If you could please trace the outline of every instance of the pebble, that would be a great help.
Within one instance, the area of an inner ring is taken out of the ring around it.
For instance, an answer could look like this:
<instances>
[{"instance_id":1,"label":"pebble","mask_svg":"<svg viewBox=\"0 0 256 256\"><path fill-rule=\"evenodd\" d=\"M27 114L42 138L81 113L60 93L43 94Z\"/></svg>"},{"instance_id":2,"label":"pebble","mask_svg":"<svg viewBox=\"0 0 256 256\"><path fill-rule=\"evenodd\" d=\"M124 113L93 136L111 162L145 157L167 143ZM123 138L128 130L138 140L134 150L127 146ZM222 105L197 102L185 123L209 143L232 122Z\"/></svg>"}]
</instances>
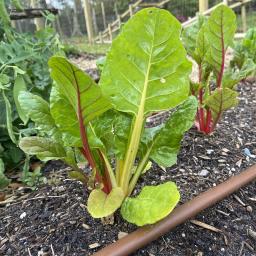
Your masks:
<instances>
[{"instance_id":1,"label":"pebble","mask_svg":"<svg viewBox=\"0 0 256 256\"><path fill-rule=\"evenodd\" d=\"M26 212L24 212L20 215L20 219L24 219L26 216L27 215Z\"/></svg>"},{"instance_id":2,"label":"pebble","mask_svg":"<svg viewBox=\"0 0 256 256\"><path fill-rule=\"evenodd\" d=\"M93 249L99 247L101 245L98 243L92 243L94 244L90 244L89 247L91 249Z\"/></svg>"},{"instance_id":3,"label":"pebble","mask_svg":"<svg viewBox=\"0 0 256 256\"><path fill-rule=\"evenodd\" d=\"M204 177L208 176L209 172L208 170L204 169L202 169L199 173L199 175Z\"/></svg>"},{"instance_id":4,"label":"pebble","mask_svg":"<svg viewBox=\"0 0 256 256\"><path fill-rule=\"evenodd\" d=\"M253 210L251 206L248 205L246 208L247 211L251 213L252 213Z\"/></svg>"}]
</instances>

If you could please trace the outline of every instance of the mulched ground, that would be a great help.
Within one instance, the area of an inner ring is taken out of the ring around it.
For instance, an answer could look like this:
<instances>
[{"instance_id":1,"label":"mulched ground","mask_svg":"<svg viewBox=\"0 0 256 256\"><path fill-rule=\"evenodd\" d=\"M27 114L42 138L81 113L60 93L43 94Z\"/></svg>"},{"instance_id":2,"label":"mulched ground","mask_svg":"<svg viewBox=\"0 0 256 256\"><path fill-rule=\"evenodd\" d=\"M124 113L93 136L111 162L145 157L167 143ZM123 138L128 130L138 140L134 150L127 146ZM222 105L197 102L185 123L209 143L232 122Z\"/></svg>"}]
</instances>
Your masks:
<instances>
[{"instance_id":1,"label":"mulched ground","mask_svg":"<svg viewBox=\"0 0 256 256\"><path fill-rule=\"evenodd\" d=\"M0 255L69 255L90 255L107 244L117 240L121 236L136 229L136 227L122 220L117 212L113 225L103 225L100 220L93 220L85 209L88 193L80 183L66 178L63 164L59 162L51 162L46 167L45 172L49 178L49 183L28 194L21 188L14 192L18 197L15 201L5 205L0 203ZM183 141L177 165L164 170L154 165L153 169L140 179L138 190L145 184L158 184L168 180L175 181L179 187L182 196L181 203L236 174L248 167L256 163L256 112L256 83L245 82L239 85L240 97L240 103L238 107L226 113L216 132L211 136L203 136L192 128L186 135ZM132 255L135 256L165 256L169 255L178 256L194 255L201 256L230 256L251 256L256 254L256 181L238 191L215 206L206 210L196 217L197 220L222 231L215 230L216 232L189 222L179 226L168 234ZM155 122L161 122L162 116L155 117Z\"/></svg>"}]
</instances>

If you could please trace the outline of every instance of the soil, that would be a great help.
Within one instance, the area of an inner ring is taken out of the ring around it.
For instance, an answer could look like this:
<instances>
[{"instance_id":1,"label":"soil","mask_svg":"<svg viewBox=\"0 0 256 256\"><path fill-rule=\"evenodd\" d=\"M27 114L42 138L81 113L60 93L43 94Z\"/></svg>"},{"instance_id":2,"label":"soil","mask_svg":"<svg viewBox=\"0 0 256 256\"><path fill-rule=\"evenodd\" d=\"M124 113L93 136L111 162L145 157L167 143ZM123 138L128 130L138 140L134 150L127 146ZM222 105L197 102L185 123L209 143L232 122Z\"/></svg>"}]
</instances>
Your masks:
<instances>
[{"instance_id":1,"label":"soil","mask_svg":"<svg viewBox=\"0 0 256 256\"><path fill-rule=\"evenodd\" d=\"M112 225L103 223L90 217L85 207L88 196L88 192L81 183L67 178L64 164L58 161L53 161L46 165L44 171L48 179L48 184L43 185L31 192L29 188L23 188L13 191L13 201L6 202L0 202L0 255L61 255L91 255L96 251L110 243L116 241L120 236L133 231L137 227L124 221L117 212ZM193 128L187 132L183 140L177 164L164 170L155 165L140 180L135 193L145 184L159 184L169 180L175 181L181 192L181 203L185 202L195 196L211 187L216 185L256 163L256 82L243 82L238 87L240 94L240 102L237 108L227 111L217 129L211 136L204 136L200 134ZM256 255L256 182L253 182L236 193L198 215L194 218L200 222L199 226L189 221L137 252L132 256L165 256L169 255L178 256L196 255L201 256L249 256ZM149 122L149 126L162 121L168 113L154 116Z\"/></svg>"}]
</instances>

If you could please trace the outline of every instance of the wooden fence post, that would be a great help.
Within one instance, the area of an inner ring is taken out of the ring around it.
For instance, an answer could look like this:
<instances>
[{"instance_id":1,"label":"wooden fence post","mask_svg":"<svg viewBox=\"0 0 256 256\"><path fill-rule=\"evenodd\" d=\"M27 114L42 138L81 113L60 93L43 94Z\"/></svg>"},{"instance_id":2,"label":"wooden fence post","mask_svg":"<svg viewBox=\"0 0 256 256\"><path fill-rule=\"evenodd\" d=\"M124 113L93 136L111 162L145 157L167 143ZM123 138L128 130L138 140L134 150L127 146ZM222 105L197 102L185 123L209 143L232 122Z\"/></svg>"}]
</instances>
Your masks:
<instances>
[{"instance_id":1,"label":"wooden fence post","mask_svg":"<svg viewBox=\"0 0 256 256\"><path fill-rule=\"evenodd\" d=\"M106 18L105 11L104 2L101 2L101 9L103 21L104 29L105 30L107 26L106 23Z\"/></svg>"},{"instance_id":2,"label":"wooden fence post","mask_svg":"<svg viewBox=\"0 0 256 256\"><path fill-rule=\"evenodd\" d=\"M87 32L89 44L93 44L93 27L92 16L90 4L88 0L83 0L84 2L84 12L86 23Z\"/></svg>"},{"instance_id":3,"label":"wooden fence post","mask_svg":"<svg viewBox=\"0 0 256 256\"><path fill-rule=\"evenodd\" d=\"M246 7L244 3L243 4L244 0L242 0L242 4L243 3L241 7L241 13L242 25L242 29L244 33L245 33L247 29L247 25L246 12Z\"/></svg>"},{"instance_id":4,"label":"wooden fence post","mask_svg":"<svg viewBox=\"0 0 256 256\"><path fill-rule=\"evenodd\" d=\"M99 35L100 43L103 44L103 41L102 32L99 32Z\"/></svg>"},{"instance_id":5,"label":"wooden fence post","mask_svg":"<svg viewBox=\"0 0 256 256\"><path fill-rule=\"evenodd\" d=\"M228 5L228 0L223 0L223 4Z\"/></svg>"},{"instance_id":6,"label":"wooden fence post","mask_svg":"<svg viewBox=\"0 0 256 256\"><path fill-rule=\"evenodd\" d=\"M199 0L199 13L202 13L208 9L208 0Z\"/></svg>"},{"instance_id":7,"label":"wooden fence post","mask_svg":"<svg viewBox=\"0 0 256 256\"><path fill-rule=\"evenodd\" d=\"M108 31L110 40L111 42L113 38L112 37L112 31L111 24L108 24Z\"/></svg>"},{"instance_id":8,"label":"wooden fence post","mask_svg":"<svg viewBox=\"0 0 256 256\"><path fill-rule=\"evenodd\" d=\"M119 15L117 16L118 22L118 26L120 29L121 25L121 16Z\"/></svg>"},{"instance_id":9,"label":"wooden fence post","mask_svg":"<svg viewBox=\"0 0 256 256\"><path fill-rule=\"evenodd\" d=\"M133 8L132 4L129 5L129 9L130 17L134 16L133 15Z\"/></svg>"}]
</instances>

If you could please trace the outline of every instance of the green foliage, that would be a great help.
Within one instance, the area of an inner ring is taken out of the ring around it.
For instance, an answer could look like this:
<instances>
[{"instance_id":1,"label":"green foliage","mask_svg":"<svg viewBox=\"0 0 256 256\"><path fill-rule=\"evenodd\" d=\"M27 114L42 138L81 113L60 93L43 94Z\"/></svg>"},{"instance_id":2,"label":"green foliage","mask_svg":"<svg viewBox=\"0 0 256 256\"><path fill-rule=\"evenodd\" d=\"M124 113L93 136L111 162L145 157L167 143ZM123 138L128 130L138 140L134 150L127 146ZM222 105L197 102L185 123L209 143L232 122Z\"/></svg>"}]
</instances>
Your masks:
<instances>
[{"instance_id":1,"label":"green foliage","mask_svg":"<svg viewBox=\"0 0 256 256\"><path fill-rule=\"evenodd\" d=\"M198 130L208 135L213 132L224 111L237 105L238 101L235 86L238 82L245 78L253 72L255 65L247 58L237 58L237 52L233 61L233 66L238 65L239 69L232 68L232 61L230 66L225 69L225 58L228 47L233 47L233 40L236 29L236 17L233 11L225 5L221 5L215 9L207 20L199 18L198 22L191 27L184 30L182 38L189 55L195 60L198 66L198 79L197 83L191 82L191 94L197 96L199 104L196 123ZM248 45L248 49L252 46L251 41L254 36L250 33L246 38L250 38ZM239 51L244 52L240 45ZM215 82L215 86L210 85ZM239 59L239 61L234 60Z\"/></svg>"},{"instance_id":2,"label":"green foliage","mask_svg":"<svg viewBox=\"0 0 256 256\"><path fill-rule=\"evenodd\" d=\"M0 155L5 165L6 169L17 166L24 156L21 151L17 146L19 138L22 134L34 134L33 123L28 123L28 110L23 110L18 99L18 95L23 91L29 90L29 91L42 96L43 98L48 99L52 82L47 65L47 61L50 56L54 54L62 54L60 40L52 28L48 26L43 30L36 32L35 35L24 34L20 34L13 30L4 20L1 14L1 23L4 23L3 30L2 39L0 43L0 106L1 110L0 119L0 142L4 150ZM13 1L12 4L19 8L19 1ZM0 8L2 13L5 11Z\"/></svg>"},{"instance_id":3,"label":"green foliage","mask_svg":"<svg viewBox=\"0 0 256 256\"><path fill-rule=\"evenodd\" d=\"M26 111L35 124L36 129L40 131L41 137L26 137L21 139L20 147L28 154L34 154L45 160L56 158L61 158L79 172L74 154L81 152L90 166L92 171L89 178L90 184L93 188L88 200L88 210L93 217L98 218L105 217L113 213L124 203L123 214L128 220L138 225L142 225L155 222L166 216L175 206L179 199L179 194L174 184L169 182L155 187L145 188L136 199L129 199L139 178L150 166L151 159L164 167L171 167L175 162L183 135L192 125L198 103L194 97L188 97L189 91L189 74L191 70L191 64L186 57L186 52L180 41L181 24L168 12L160 9L150 8L139 12L130 19L124 26L121 33L114 41L110 50L107 55L100 81L98 85L86 74L62 57L52 57L49 62L52 77L56 83L52 90L49 104L38 96L34 96L27 92L21 92L18 98L22 109ZM146 118L156 111L177 108L165 124L150 128L145 127ZM152 198L153 194L158 196L148 205L145 199ZM142 211L137 210L141 207Z\"/></svg>"},{"instance_id":4,"label":"green foliage","mask_svg":"<svg viewBox=\"0 0 256 256\"><path fill-rule=\"evenodd\" d=\"M123 204L122 203L121 213L124 219L125 219L129 222L136 224L138 226L142 226L146 224L152 224L160 220L168 215L174 208L180 199L180 195L175 183L171 182L167 182L157 186L145 186L142 190L138 197L134 198L126 198Z\"/></svg>"}]
</instances>

